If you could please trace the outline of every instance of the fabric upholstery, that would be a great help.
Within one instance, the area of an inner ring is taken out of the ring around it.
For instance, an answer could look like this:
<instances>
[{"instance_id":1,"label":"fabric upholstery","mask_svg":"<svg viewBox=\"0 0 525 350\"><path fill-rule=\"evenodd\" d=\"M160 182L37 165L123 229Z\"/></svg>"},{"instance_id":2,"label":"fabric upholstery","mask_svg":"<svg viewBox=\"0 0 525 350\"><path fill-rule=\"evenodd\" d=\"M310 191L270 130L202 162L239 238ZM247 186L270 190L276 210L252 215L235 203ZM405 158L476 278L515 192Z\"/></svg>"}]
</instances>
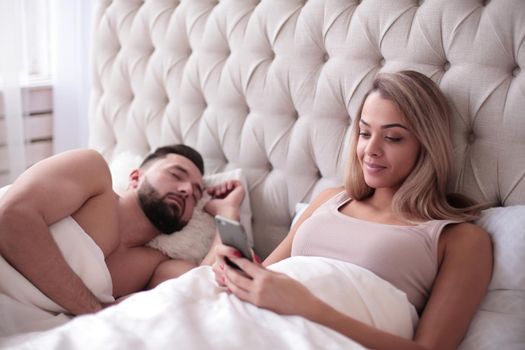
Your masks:
<instances>
[{"instance_id":1,"label":"fabric upholstery","mask_svg":"<svg viewBox=\"0 0 525 350\"><path fill-rule=\"evenodd\" d=\"M220 0L99 0L95 17L90 145L103 153L108 160L125 151L143 154L160 145L182 142L195 147L204 155L207 174L241 167L247 177L253 216L253 227L256 251L263 257L286 235L297 202L307 202L324 188L341 184L348 153L350 125L360 102L377 72L415 69L438 81L454 109L454 143L457 169L453 179L453 186L478 200L500 206L525 204L525 71L525 2L521 0L425 0L365 0L361 1L339 0Z\"/></svg>"}]
</instances>

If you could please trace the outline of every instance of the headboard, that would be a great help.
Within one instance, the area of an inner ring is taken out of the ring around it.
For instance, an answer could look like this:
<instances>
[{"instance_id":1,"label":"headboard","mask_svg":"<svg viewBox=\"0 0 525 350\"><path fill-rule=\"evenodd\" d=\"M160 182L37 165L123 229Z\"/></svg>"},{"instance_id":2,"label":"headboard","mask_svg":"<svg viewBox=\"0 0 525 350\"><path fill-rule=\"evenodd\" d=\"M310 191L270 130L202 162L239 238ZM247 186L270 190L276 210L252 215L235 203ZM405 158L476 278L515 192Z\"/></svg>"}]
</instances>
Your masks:
<instances>
[{"instance_id":1,"label":"headboard","mask_svg":"<svg viewBox=\"0 0 525 350\"><path fill-rule=\"evenodd\" d=\"M247 177L252 210L255 248L264 257L287 233L296 203L309 200L324 188L341 185L348 156L350 124L363 96L377 72L410 69L422 72L437 81L453 106L456 171L452 188L494 206L525 204L525 72L520 71L525 65L525 2L521 0L396 0L219 0L99 0L96 10L93 52L94 82L91 104L90 146L102 152L109 161L124 151L143 154L160 145L183 142L198 149L204 155L207 173L242 167Z\"/></svg>"}]
</instances>

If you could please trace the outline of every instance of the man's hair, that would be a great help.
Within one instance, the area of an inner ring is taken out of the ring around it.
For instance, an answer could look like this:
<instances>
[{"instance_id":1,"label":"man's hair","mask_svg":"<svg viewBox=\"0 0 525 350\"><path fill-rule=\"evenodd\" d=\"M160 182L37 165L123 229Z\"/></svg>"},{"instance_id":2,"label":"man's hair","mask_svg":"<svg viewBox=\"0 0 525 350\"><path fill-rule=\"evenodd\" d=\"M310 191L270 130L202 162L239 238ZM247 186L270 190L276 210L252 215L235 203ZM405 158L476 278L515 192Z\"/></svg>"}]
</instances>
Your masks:
<instances>
[{"instance_id":1,"label":"man's hair","mask_svg":"<svg viewBox=\"0 0 525 350\"><path fill-rule=\"evenodd\" d=\"M378 75L374 81L372 87L365 96L354 120L352 135L350 160L346 170L345 188L351 197L357 200L361 200L370 197L375 191L365 183L363 174L356 151L359 137L359 124L364 103L367 97L372 93L377 92L380 96L393 102L405 116L409 129L420 143L421 147L415 167L396 193L393 199L393 210L404 218L420 220L441 219L448 219L471 220L476 218L479 210L475 203L466 197L452 194L453 197L462 201L452 200L447 190L448 183L453 167L452 157L453 153L451 135L451 110L447 100L439 88L431 79L420 73L413 71L402 71L397 73L383 73ZM461 202L465 203L459 207L455 206Z\"/></svg>"},{"instance_id":2,"label":"man's hair","mask_svg":"<svg viewBox=\"0 0 525 350\"><path fill-rule=\"evenodd\" d=\"M169 145L157 148L154 152L150 153L143 161L140 166L140 168L143 168L151 163L156 160L164 158L169 154L176 154L184 157L188 159L198 168L202 175L204 174L204 164L203 159L199 152L192 148L183 144L177 144L173 145Z\"/></svg>"}]
</instances>

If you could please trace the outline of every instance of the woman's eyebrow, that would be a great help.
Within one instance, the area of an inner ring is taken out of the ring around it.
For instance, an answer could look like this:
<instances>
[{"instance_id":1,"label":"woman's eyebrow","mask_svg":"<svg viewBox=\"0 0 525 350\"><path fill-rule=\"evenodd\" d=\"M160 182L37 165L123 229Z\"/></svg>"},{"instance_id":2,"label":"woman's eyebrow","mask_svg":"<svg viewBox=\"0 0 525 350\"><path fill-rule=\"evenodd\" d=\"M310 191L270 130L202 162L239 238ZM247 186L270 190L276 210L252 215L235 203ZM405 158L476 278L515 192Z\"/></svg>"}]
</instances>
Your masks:
<instances>
[{"instance_id":1,"label":"woman's eyebrow","mask_svg":"<svg viewBox=\"0 0 525 350\"><path fill-rule=\"evenodd\" d=\"M381 126L380 128L382 129L386 129L396 127L404 128L403 129L407 130L409 129L405 126L399 123L393 123L389 124L386 124ZM371 126L367 122L362 119L360 119L360 123L362 123L367 126Z\"/></svg>"}]
</instances>

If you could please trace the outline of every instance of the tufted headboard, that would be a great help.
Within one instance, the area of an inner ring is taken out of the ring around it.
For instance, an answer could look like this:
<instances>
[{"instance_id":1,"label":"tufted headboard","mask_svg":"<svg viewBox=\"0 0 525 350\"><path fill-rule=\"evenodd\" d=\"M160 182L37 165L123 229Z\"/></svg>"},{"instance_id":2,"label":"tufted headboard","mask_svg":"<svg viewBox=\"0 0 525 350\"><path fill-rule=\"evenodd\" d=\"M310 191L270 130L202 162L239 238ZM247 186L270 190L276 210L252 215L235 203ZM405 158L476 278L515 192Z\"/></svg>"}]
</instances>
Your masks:
<instances>
[{"instance_id":1,"label":"tufted headboard","mask_svg":"<svg viewBox=\"0 0 525 350\"><path fill-rule=\"evenodd\" d=\"M108 160L125 151L143 154L160 145L182 142L197 148L204 155L207 174L240 167L247 177L252 208L255 248L264 257L287 233L296 203L309 200L324 188L342 184L343 170L348 157L350 125L363 96L378 71L417 70L437 81L453 106L456 169L453 188L494 206L525 204L525 70L525 6L524 0L362 0L219 0L99 0L96 10L93 59L94 81L91 105L90 145L103 153Z\"/></svg>"}]
</instances>

